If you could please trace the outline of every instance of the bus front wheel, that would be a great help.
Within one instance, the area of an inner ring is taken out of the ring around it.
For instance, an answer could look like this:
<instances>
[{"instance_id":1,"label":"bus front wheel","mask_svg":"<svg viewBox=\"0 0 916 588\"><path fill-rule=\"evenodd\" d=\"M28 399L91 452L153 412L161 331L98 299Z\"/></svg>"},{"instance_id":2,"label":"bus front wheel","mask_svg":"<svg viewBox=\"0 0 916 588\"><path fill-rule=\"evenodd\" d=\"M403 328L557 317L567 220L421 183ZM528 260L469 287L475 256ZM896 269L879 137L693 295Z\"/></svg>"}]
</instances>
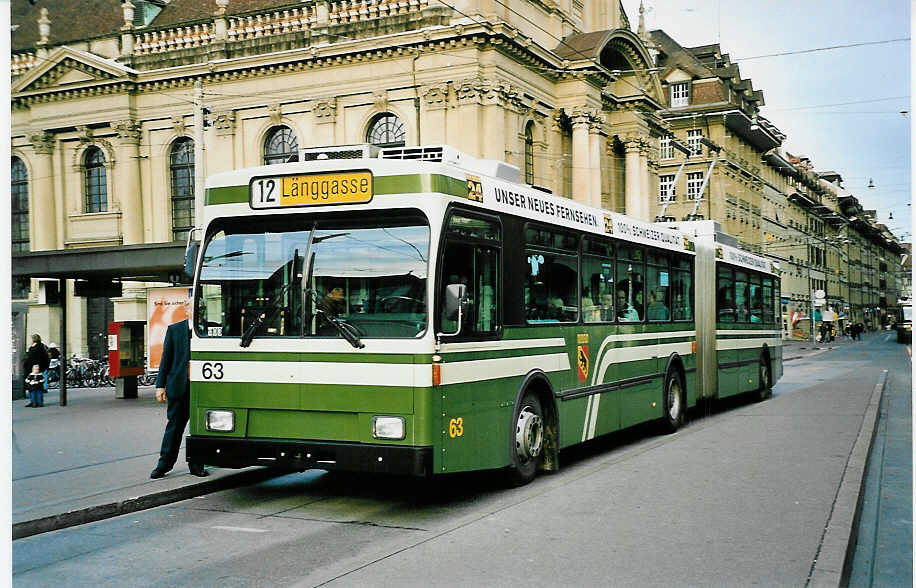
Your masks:
<instances>
[{"instance_id":1,"label":"bus front wheel","mask_svg":"<svg viewBox=\"0 0 916 588\"><path fill-rule=\"evenodd\" d=\"M525 392L513 415L512 461L510 469L510 480L514 485L519 486L527 483L534 479L543 459L543 455L545 435L545 427L542 408L538 398L530 392Z\"/></svg>"},{"instance_id":2,"label":"bus front wheel","mask_svg":"<svg viewBox=\"0 0 916 588\"><path fill-rule=\"evenodd\" d=\"M665 431L671 433L675 432L683 425L685 417L685 400L683 379L679 371L675 368L670 368L665 375L663 404L665 412L663 420L663 427Z\"/></svg>"}]
</instances>

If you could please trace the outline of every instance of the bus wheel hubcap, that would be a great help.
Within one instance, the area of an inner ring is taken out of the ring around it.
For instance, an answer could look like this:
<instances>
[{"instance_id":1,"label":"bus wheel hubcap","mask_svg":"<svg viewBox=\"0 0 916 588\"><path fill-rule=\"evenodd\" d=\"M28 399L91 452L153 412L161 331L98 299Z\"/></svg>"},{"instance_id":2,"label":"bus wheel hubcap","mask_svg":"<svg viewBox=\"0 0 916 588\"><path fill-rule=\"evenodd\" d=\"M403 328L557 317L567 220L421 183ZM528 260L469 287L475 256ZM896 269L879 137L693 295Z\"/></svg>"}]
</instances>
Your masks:
<instances>
[{"instance_id":1,"label":"bus wheel hubcap","mask_svg":"<svg viewBox=\"0 0 916 588\"><path fill-rule=\"evenodd\" d=\"M519 458L525 461L539 456L542 449L543 439L543 422L541 417L529 409L529 407L525 407L520 413L517 421L516 442L517 451Z\"/></svg>"},{"instance_id":2,"label":"bus wheel hubcap","mask_svg":"<svg viewBox=\"0 0 916 588\"><path fill-rule=\"evenodd\" d=\"M680 386L678 380L675 378L671 380L669 387L669 397L668 401L669 407L669 416L671 420L678 420L680 416L681 402Z\"/></svg>"}]
</instances>

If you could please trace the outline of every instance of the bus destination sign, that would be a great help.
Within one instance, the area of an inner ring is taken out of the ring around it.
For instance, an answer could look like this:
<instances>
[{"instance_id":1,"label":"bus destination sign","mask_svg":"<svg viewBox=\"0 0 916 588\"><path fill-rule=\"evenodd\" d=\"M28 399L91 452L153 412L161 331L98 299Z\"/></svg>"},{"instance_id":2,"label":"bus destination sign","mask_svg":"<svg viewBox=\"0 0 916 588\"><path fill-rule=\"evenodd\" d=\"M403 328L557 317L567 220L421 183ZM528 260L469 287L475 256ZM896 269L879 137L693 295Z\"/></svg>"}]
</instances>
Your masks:
<instances>
[{"instance_id":1,"label":"bus destination sign","mask_svg":"<svg viewBox=\"0 0 916 588\"><path fill-rule=\"evenodd\" d=\"M363 203L371 201L373 194L373 180L371 172L367 171L309 174L253 178L250 184L250 204L253 209L262 209L323 205Z\"/></svg>"}]
</instances>

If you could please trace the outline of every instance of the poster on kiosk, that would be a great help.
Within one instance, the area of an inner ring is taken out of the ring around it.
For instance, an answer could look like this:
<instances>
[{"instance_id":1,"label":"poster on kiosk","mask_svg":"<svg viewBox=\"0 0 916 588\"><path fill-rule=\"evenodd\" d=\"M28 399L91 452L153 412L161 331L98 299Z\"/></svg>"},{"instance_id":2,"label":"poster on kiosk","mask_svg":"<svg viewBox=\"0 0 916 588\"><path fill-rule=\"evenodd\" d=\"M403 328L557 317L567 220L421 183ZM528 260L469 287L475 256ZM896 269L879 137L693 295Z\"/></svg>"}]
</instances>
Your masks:
<instances>
[{"instance_id":1,"label":"poster on kiosk","mask_svg":"<svg viewBox=\"0 0 916 588\"><path fill-rule=\"evenodd\" d=\"M162 354L165 336L169 325L189 318L186 312L184 304L191 296L191 288L185 287L171 287L167 288L157 288L148 290L147 301L148 337L148 371L158 371Z\"/></svg>"}]
</instances>

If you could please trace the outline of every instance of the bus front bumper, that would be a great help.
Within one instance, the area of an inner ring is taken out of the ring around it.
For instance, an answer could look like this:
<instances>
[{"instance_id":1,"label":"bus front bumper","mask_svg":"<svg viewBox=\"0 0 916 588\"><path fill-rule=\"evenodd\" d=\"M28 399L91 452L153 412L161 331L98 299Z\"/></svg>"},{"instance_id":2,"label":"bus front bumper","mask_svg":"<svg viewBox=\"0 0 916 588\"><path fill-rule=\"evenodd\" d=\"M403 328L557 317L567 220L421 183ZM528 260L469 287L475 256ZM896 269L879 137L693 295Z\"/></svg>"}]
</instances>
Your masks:
<instances>
[{"instance_id":1,"label":"bus front bumper","mask_svg":"<svg viewBox=\"0 0 916 588\"><path fill-rule=\"evenodd\" d=\"M272 439L247 439L195 436L186 437L187 462L226 468L240 468L259 465L302 471L309 469L317 469L424 476L431 473L432 451L430 447L403 446L393 445Z\"/></svg>"}]
</instances>

